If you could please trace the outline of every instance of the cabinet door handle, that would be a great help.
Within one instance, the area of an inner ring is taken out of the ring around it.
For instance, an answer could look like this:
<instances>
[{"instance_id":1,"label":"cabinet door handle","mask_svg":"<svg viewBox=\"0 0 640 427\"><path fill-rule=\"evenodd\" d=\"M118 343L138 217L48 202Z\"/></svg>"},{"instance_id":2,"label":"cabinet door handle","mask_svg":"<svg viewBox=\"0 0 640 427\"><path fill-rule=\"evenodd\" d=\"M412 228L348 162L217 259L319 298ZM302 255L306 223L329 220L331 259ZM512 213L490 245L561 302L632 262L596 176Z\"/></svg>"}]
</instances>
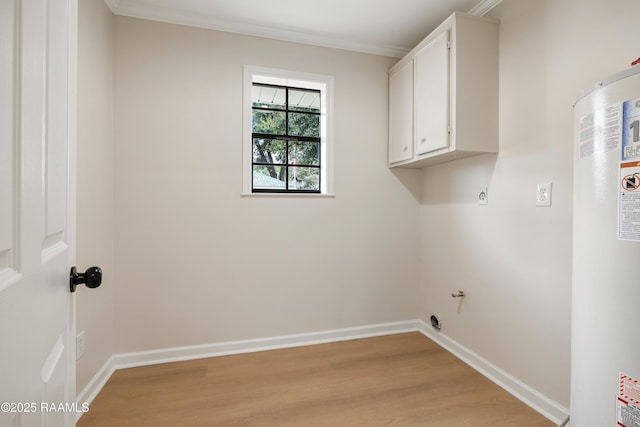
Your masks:
<instances>
[{"instance_id":1,"label":"cabinet door handle","mask_svg":"<svg viewBox=\"0 0 640 427\"><path fill-rule=\"evenodd\" d=\"M423 143L427 142L426 141L426 138L422 138L420 142Z\"/></svg>"},{"instance_id":2,"label":"cabinet door handle","mask_svg":"<svg viewBox=\"0 0 640 427\"><path fill-rule=\"evenodd\" d=\"M404 146L403 149L404 152L408 151L408 146Z\"/></svg>"}]
</instances>

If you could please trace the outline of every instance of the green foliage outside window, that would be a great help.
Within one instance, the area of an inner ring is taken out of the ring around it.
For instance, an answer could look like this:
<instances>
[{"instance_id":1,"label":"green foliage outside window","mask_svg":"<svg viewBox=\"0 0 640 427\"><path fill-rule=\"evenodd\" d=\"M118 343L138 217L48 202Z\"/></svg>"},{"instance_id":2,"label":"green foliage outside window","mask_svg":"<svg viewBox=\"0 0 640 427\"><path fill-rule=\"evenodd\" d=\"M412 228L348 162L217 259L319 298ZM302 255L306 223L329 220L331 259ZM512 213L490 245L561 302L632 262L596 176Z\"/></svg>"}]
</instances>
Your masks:
<instances>
[{"instance_id":1,"label":"green foliage outside window","mask_svg":"<svg viewBox=\"0 0 640 427\"><path fill-rule=\"evenodd\" d=\"M254 190L262 185L255 183L258 177L263 183L262 189L282 190L320 191L320 121L319 92L293 88L253 85L266 88L264 99L253 100L252 121ZM288 94L282 103L274 99L278 96L282 99L285 89ZM291 102L295 98L298 103Z\"/></svg>"}]
</instances>

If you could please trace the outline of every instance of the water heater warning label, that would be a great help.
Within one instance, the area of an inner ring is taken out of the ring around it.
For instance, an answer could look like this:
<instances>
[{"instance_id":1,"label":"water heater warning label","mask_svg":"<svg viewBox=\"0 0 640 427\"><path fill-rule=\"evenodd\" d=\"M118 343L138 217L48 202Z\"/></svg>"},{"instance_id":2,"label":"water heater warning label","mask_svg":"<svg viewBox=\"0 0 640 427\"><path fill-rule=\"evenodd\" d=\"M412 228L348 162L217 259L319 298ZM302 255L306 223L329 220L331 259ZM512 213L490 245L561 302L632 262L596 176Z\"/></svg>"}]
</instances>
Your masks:
<instances>
[{"instance_id":1,"label":"water heater warning label","mask_svg":"<svg viewBox=\"0 0 640 427\"><path fill-rule=\"evenodd\" d=\"M623 121L623 106L620 102L586 115L580 119L579 143L580 145L580 158L586 158L596 154L601 154L620 149L622 137Z\"/></svg>"},{"instance_id":2,"label":"water heater warning label","mask_svg":"<svg viewBox=\"0 0 640 427\"><path fill-rule=\"evenodd\" d=\"M621 162L619 169L619 181L618 214L618 240L640 241L640 161L634 161L632 162Z\"/></svg>"},{"instance_id":3,"label":"water heater warning label","mask_svg":"<svg viewBox=\"0 0 640 427\"><path fill-rule=\"evenodd\" d=\"M636 379L620 373L619 376L619 394L617 400L617 425L623 427L636 427L640 426L640 381Z\"/></svg>"},{"instance_id":4,"label":"water heater warning label","mask_svg":"<svg viewBox=\"0 0 640 427\"><path fill-rule=\"evenodd\" d=\"M640 98L623 102L623 115L622 138L622 161L631 160L640 158Z\"/></svg>"},{"instance_id":5,"label":"water heater warning label","mask_svg":"<svg viewBox=\"0 0 640 427\"><path fill-rule=\"evenodd\" d=\"M620 378L620 387L619 394L621 398L634 405L640 405L640 381L628 376L621 373L619 376Z\"/></svg>"},{"instance_id":6,"label":"water heater warning label","mask_svg":"<svg viewBox=\"0 0 640 427\"><path fill-rule=\"evenodd\" d=\"M640 408L630 404L619 397L618 396L617 403L617 426L622 427L636 427L640 426Z\"/></svg>"}]
</instances>

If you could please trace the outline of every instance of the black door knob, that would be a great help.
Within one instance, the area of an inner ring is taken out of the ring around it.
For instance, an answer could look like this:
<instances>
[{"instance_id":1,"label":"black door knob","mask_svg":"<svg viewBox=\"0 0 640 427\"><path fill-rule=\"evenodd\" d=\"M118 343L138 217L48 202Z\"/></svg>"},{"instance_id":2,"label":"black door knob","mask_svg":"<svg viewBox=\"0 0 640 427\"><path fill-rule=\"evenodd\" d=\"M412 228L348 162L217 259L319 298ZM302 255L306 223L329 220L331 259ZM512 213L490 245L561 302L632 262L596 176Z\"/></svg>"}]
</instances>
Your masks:
<instances>
[{"instance_id":1,"label":"black door knob","mask_svg":"<svg viewBox=\"0 0 640 427\"><path fill-rule=\"evenodd\" d=\"M102 271L100 267L91 267L87 269L84 273L78 273L75 266L71 268L70 275L70 291L75 292L77 285L84 284L89 288L96 288L100 286L102 281Z\"/></svg>"}]
</instances>

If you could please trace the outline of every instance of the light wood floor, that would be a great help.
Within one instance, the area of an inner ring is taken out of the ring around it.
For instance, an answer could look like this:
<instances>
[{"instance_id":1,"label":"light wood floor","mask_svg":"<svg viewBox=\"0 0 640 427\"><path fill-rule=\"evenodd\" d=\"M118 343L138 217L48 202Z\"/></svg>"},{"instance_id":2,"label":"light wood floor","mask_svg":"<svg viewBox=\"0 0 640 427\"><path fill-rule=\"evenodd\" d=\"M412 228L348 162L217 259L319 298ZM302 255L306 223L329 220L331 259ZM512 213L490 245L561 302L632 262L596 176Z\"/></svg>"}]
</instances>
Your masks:
<instances>
[{"instance_id":1,"label":"light wood floor","mask_svg":"<svg viewBox=\"0 0 640 427\"><path fill-rule=\"evenodd\" d=\"M310 346L165 364L116 371L78 423L78 427L151 426L155 427L267 426L377 426L488 427L492 426L527 427L552 427L553 423L540 415L421 334L417 332Z\"/></svg>"}]
</instances>

